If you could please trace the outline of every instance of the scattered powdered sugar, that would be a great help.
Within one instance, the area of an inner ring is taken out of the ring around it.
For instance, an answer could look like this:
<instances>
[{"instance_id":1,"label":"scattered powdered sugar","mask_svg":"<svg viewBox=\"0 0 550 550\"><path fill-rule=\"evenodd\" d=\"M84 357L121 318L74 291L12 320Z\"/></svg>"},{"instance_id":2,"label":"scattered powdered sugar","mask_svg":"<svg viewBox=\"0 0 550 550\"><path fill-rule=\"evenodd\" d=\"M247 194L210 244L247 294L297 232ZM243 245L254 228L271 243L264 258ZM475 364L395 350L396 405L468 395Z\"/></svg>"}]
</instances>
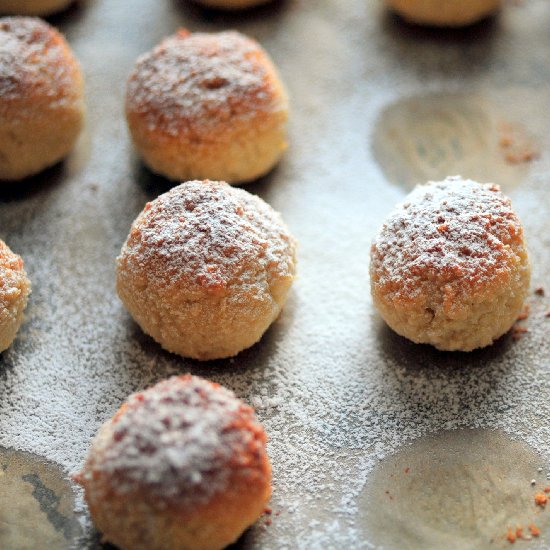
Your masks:
<instances>
[{"instance_id":1,"label":"scattered powdered sugar","mask_svg":"<svg viewBox=\"0 0 550 550\"><path fill-rule=\"evenodd\" d=\"M209 34L203 33L191 34L183 29L176 34L165 39L151 51L140 57L129 79L126 100L127 111L143 116L151 130L160 130L172 135L177 135L182 132L200 136L220 123L228 124L239 117L249 118L257 113L280 109L283 98L277 99L278 92L273 82L274 70L270 60L260 46L253 40L233 31Z\"/></svg>"},{"instance_id":2,"label":"scattered powdered sugar","mask_svg":"<svg viewBox=\"0 0 550 550\"><path fill-rule=\"evenodd\" d=\"M383 226L373 243L371 270L377 274L377 285L385 287L397 299L402 298L406 299L422 293L426 280L432 288L460 287L452 290L452 299L456 300L460 291L470 294L483 291L484 287L510 269L519 250L523 250L523 232L520 223L511 206L511 201L500 192L500 188L493 184L482 184L457 177L450 177L443 181L419 186L395 209Z\"/></svg>"},{"instance_id":3,"label":"scattered powdered sugar","mask_svg":"<svg viewBox=\"0 0 550 550\"><path fill-rule=\"evenodd\" d=\"M6 17L0 19L0 113L13 114L9 112L9 102L20 99L48 98L52 101L58 100L68 95L72 97L75 93L75 78L76 62L63 37L52 27L40 19L25 17Z\"/></svg>"},{"instance_id":4,"label":"scattered powdered sugar","mask_svg":"<svg viewBox=\"0 0 550 550\"><path fill-rule=\"evenodd\" d=\"M197 377L186 376L170 378L143 392L130 396L123 410L103 426L92 445L83 474L84 479L93 484L96 472L104 472L108 477L113 491L122 494L145 489L164 504L173 502L187 507L206 503L214 495L225 490L233 473L243 475L253 465L241 466L241 461L250 453L261 456L264 441L263 430L254 417L253 410L238 400L232 392Z\"/></svg>"},{"instance_id":5,"label":"scattered powdered sugar","mask_svg":"<svg viewBox=\"0 0 550 550\"><path fill-rule=\"evenodd\" d=\"M128 239L118 259L119 267L133 272L147 280L147 284L163 287L182 283L212 289L218 289L254 283L260 274L269 281L279 276L291 276L294 271L294 252L295 244L279 214L261 199L244 190L232 187L223 182L191 181L180 185L147 204L131 228Z\"/></svg>"}]
</instances>

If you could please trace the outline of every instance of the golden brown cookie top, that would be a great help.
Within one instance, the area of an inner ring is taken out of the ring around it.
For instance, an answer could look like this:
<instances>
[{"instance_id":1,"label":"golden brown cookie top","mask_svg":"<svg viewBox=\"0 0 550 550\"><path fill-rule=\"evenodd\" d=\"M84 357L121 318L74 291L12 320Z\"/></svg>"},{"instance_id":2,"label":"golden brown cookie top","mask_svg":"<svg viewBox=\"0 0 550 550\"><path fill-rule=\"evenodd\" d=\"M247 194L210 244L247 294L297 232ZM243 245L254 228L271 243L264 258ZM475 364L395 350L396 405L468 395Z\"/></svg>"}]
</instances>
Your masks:
<instances>
[{"instance_id":1,"label":"golden brown cookie top","mask_svg":"<svg viewBox=\"0 0 550 550\"><path fill-rule=\"evenodd\" d=\"M170 135L187 134L201 136L206 135L213 136L212 131L221 125L228 124L237 119L252 117L257 114L286 108L286 98L276 77L272 62L257 42L235 31L215 33L190 33L184 29L165 39L151 51L140 57L129 79L126 102L127 111L143 117L151 131L160 131Z\"/></svg>"},{"instance_id":2,"label":"golden brown cookie top","mask_svg":"<svg viewBox=\"0 0 550 550\"><path fill-rule=\"evenodd\" d=\"M74 99L79 92L79 88L75 85L75 78L80 83L80 69L63 36L56 30L41 19L28 17L0 17L0 112L9 108L10 103L46 100L52 104L65 99Z\"/></svg>"},{"instance_id":3,"label":"golden brown cookie top","mask_svg":"<svg viewBox=\"0 0 550 550\"><path fill-rule=\"evenodd\" d=\"M249 478L251 483L270 475L265 452L266 434L256 419L253 409L237 399L233 393L218 384L190 375L169 378L144 391L132 395L111 420L102 427L92 446L84 472L78 478L84 485L92 478L108 476L111 490L120 495L141 493L145 491L157 502L185 507L206 504L211 498L227 489L234 476Z\"/></svg>"},{"instance_id":4,"label":"golden brown cookie top","mask_svg":"<svg viewBox=\"0 0 550 550\"><path fill-rule=\"evenodd\" d=\"M128 239L118 259L119 267L128 270L149 285L165 288L181 285L201 288L213 292L224 292L236 286L270 283L273 278L291 276L293 272L294 252L295 244L279 214L260 198L241 189L232 187L223 182L206 181L185 182L147 204L132 226Z\"/></svg>"},{"instance_id":5,"label":"golden brown cookie top","mask_svg":"<svg viewBox=\"0 0 550 550\"><path fill-rule=\"evenodd\" d=\"M483 294L496 283L504 281L510 276L510 269L517 260L517 252L523 249L523 231L520 221L512 209L510 199L503 195L497 185L479 183L454 176L441 182L432 182L417 187L390 215L373 243L371 259L371 273L375 280L377 291L388 299L402 303L424 301L431 292L442 292L448 305L467 294L470 298Z\"/></svg>"}]
</instances>

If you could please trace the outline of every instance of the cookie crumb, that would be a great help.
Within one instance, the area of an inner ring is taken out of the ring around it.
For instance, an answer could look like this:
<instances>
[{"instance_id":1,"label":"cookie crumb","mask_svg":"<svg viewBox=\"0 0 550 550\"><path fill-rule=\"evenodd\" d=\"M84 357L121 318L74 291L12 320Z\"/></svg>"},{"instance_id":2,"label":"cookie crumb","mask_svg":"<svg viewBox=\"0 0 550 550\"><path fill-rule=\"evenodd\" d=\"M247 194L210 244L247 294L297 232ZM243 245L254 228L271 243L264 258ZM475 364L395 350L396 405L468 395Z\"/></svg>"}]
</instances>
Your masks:
<instances>
[{"instance_id":1,"label":"cookie crumb","mask_svg":"<svg viewBox=\"0 0 550 550\"><path fill-rule=\"evenodd\" d=\"M530 306L526 304L525 304L522 310L518 316L517 319L519 321L527 319L529 316L530 310Z\"/></svg>"},{"instance_id":2,"label":"cookie crumb","mask_svg":"<svg viewBox=\"0 0 550 550\"><path fill-rule=\"evenodd\" d=\"M521 125L517 124L503 123L499 129L499 145L506 161L511 164L518 164L532 161L540 156L539 148L536 146L535 141Z\"/></svg>"},{"instance_id":3,"label":"cookie crumb","mask_svg":"<svg viewBox=\"0 0 550 550\"><path fill-rule=\"evenodd\" d=\"M522 326L514 326L512 329L512 337L514 340L518 340L522 338L525 333L529 332L528 329Z\"/></svg>"}]
</instances>

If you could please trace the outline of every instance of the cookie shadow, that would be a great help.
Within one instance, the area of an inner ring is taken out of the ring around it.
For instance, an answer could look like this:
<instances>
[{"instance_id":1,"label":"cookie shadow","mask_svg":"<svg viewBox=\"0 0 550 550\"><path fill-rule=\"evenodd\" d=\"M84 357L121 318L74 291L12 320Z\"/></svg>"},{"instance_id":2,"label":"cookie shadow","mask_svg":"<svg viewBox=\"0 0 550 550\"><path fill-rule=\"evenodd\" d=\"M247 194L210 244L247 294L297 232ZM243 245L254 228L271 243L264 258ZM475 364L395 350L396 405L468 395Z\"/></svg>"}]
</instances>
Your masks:
<instances>
[{"instance_id":1,"label":"cookie shadow","mask_svg":"<svg viewBox=\"0 0 550 550\"><path fill-rule=\"evenodd\" d=\"M383 320L378 319L377 333L381 351L393 363L398 365L411 373L437 370L451 374L455 372L462 372L466 369L472 370L485 368L490 364L498 361L511 350L514 341L509 332L503 335L489 346L468 352L456 351L441 351L428 344L417 344L397 334Z\"/></svg>"},{"instance_id":2,"label":"cookie shadow","mask_svg":"<svg viewBox=\"0 0 550 550\"><path fill-rule=\"evenodd\" d=\"M181 183L181 181L171 180L165 177L151 171L138 156L134 153L130 162L132 166L131 172L134 181L138 188L143 194L146 201L151 201Z\"/></svg>"},{"instance_id":3,"label":"cookie shadow","mask_svg":"<svg viewBox=\"0 0 550 550\"><path fill-rule=\"evenodd\" d=\"M178 11L185 19L185 23L191 26L205 24L209 24L218 27L228 27L253 24L257 22L261 22L278 16L293 3L292 0L272 0L262 5L241 9L232 10L203 6L198 2L191 0L173 0L173 4Z\"/></svg>"},{"instance_id":4,"label":"cookie shadow","mask_svg":"<svg viewBox=\"0 0 550 550\"><path fill-rule=\"evenodd\" d=\"M89 5L93 0L75 0L65 9L59 12L50 15L44 18L52 25L61 30L67 39L71 40L73 30L76 31L76 27L84 16Z\"/></svg>"},{"instance_id":5,"label":"cookie shadow","mask_svg":"<svg viewBox=\"0 0 550 550\"><path fill-rule=\"evenodd\" d=\"M124 325L121 338L113 344L116 348L113 369L120 371L115 376L126 379L135 391L148 387L170 376L188 373L221 382L231 389L236 389L232 385L232 375L251 375L256 372L261 376L268 368L276 354L278 347L283 345L288 331L294 321L296 304L291 295L279 317L272 324L257 343L232 358L204 361L185 358L165 350L152 338L143 332L137 323L125 311L121 311L121 321ZM104 409L109 406L113 396L107 395L98 405L99 416L102 417Z\"/></svg>"},{"instance_id":6,"label":"cookie shadow","mask_svg":"<svg viewBox=\"0 0 550 550\"><path fill-rule=\"evenodd\" d=\"M474 418L483 418L483 412L490 406L497 414L504 414L514 406L513 400L502 398L506 395L510 379L514 378L514 369L518 362L516 358L520 348L515 349L514 341L510 333L505 334L490 346L469 352L452 352L440 351L429 345L414 343L398 335L379 318L376 332L379 342L379 351L381 362L381 375L386 381L386 390L392 394L396 406L405 409L414 408L419 419L425 417L421 422L431 424L435 419L437 427L444 426L446 422L472 423Z\"/></svg>"},{"instance_id":7,"label":"cookie shadow","mask_svg":"<svg viewBox=\"0 0 550 550\"><path fill-rule=\"evenodd\" d=\"M131 161L132 167L131 171L133 180L140 191L142 191L145 200L150 201L187 180L172 180L151 171L135 153ZM286 175L284 160L283 160L265 175L252 181L240 184L233 184L234 187L240 188L252 194L256 194L269 203L273 197L280 196L280 186L277 185L277 181Z\"/></svg>"},{"instance_id":8,"label":"cookie shadow","mask_svg":"<svg viewBox=\"0 0 550 550\"><path fill-rule=\"evenodd\" d=\"M38 174L18 181L0 181L0 202L19 202L46 194L53 188L66 179L67 173L66 161L63 160L51 167L44 170Z\"/></svg>"},{"instance_id":9,"label":"cookie shadow","mask_svg":"<svg viewBox=\"0 0 550 550\"><path fill-rule=\"evenodd\" d=\"M381 17L381 28L383 47L399 66L406 70L416 70L427 77L464 75L467 80L471 80L473 74L486 73L490 70L496 40L501 33L502 27L498 13L469 26L454 28L427 27L409 23L393 12L386 10Z\"/></svg>"},{"instance_id":10,"label":"cookie shadow","mask_svg":"<svg viewBox=\"0 0 550 550\"><path fill-rule=\"evenodd\" d=\"M398 39L405 40L412 40L431 41L441 43L459 43L468 44L474 41L479 41L490 40L499 27L500 15L498 12L488 16L472 24L460 27L442 27L422 25L411 22L405 19L398 14L389 9L382 14L382 27L386 33Z\"/></svg>"}]
</instances>

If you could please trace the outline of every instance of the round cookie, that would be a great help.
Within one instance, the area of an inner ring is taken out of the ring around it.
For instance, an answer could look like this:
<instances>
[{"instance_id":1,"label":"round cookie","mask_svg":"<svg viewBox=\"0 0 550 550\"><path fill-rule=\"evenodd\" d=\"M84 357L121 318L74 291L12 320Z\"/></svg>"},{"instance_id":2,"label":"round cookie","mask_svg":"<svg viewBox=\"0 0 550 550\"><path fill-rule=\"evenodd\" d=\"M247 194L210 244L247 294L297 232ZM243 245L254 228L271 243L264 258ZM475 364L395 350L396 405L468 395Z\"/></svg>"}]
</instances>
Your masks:
<instances>
[{"instance_id":1,"label":"round cookie","mask_svg":"<svg viewBox=\"0 0 550 550\"><path fill-rule=\"evenodd\" d=\"M271 494L271 468L265 447L266 433L255 417L253 409L237 399L233 393L216 384L194 376L186 375L168 379L145 391L132 395L116 414L101 427L91 445L83 471L74 478L83 486L92 519L107 540L123 550L218 550L235 541L245 529L254 523L264 511Z\"/></svg>"},{"instance_id":2,"label":"round cookie","mask_svg":"<svg viewBox=\"0 0 550 550\"><path fill-rule=\"evenodd\" d=\"M11 251L9 247L0 239L0 353L8 348L12 343L23 320L23 313L25 309L30 291L30 282L27 277L21 257Z\"/></svg>"},{"instance_id":3,"label":"round cookie","mask_svg":"<svg viewBox=\"0 0 550 550\"><path fill-rule=\"evenodd\" d=\"M203 360L230 357L255 344L279 314L284 304L295 273L295 242L278 213L262 200L242 189L234 188L224 182L192 181L177 186L148 204L134 222L117 262L117 288L120 298L141 328L167 350L184 356Z\"/></svg>"},{"instance_id":4,"label":"round cookie","mask_svg":"<svg viewBox=\"0 0 550 550\"><path fill-rule=\"evenodd\" d=\"M501 0L386 0L389 6L402 17L412 23L429 26L448 27L458 27L472 24L494 13L501 6Z\"/></svg>"},{"instance_id":5,"label":"round cookie","mask_svg":"<svg viewBox=\"0 0 550 550\"><path fill-rule=\"evenodd\" d=\"M82 128L84 116L83 89L83 80L79 65L62 35L41 19L21 17L0 18L0 180L17 180L33 175L56 163L66 156L73 146Z\"/></svg>"},{"instance_id":6,"label":"round cookie","mask_svg":"<svg viewBox=\"0 0 550 550\"><path fill-rule=\"evenodd\" d=\"M151 170L173 180L208 179L239 183L251 181L269 172L278 161L286 148L286 123L288 116L288 102L286 93L273 64L265 51L253 40L237 32L205 33L191 34L183 29L176 34L165 39L150 52L140 57L128 81L126 100L126 116L135 147Z\"/></svg>"},{"instance_id":7,"label":"round cookie","mask_svg":"<svg viewBox=\"0 0 550 550\"><path fill-rule=\"evenodd\" d=\"M528 291L530 279L530 267L521 224L513 210L509 199L501 193L498 185L484 184L456 177L440 182L432 182L417 187L387 219L373 243L371 251L371 291L375 305L388 325L397 333L415 342L431 344L439 349L468 351L489 345L510 329L516 320Z\"/></svg>"},{"instance_id":8,"label":"round cookie","mask_svg":"<svg viewBox=\"0 0 550 550\"><path fill-rule=\"evenodd\" d=\"M218 9L229 10L233 10L244 9L254 7L268 3L273 0L194 0L195 2L204 6Z\"/></svg>"},{"instance_id":9,"label":"round cookie","mask_svg":"<svg viewBox=\"0 0 550 550\"><path fill-rule=\"evenodd\" d=\"M0 0L0 14L36 16L46 16L66 9L75 0Z\"/></svg>"}]
</instances>

